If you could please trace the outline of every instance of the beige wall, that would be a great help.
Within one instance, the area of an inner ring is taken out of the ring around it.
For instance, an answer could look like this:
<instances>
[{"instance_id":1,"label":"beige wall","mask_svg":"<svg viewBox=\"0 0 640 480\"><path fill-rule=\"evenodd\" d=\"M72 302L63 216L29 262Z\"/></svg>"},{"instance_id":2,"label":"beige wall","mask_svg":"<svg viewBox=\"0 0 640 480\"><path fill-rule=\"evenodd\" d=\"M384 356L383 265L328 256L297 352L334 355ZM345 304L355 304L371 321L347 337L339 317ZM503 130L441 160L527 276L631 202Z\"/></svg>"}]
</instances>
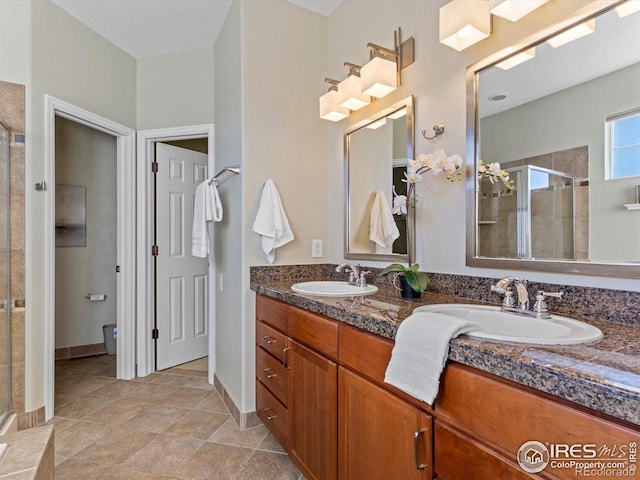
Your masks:
<instances>
[{"instance_id":1,"label":"beige wall","mask_svg":"<svg viewBox=\"0 0 640 480\"><path fill-rule=\"evenodd\" d=\"M415 37L415 63L402 72L402 86L393 93L336 124L330 124L328 137L330 245L329 261L343 262L342 242L343 228L340 219L343 206L342 130L370 115L378 108L388 106L411 94L416 97L416 154L431 152L437 145L449 152L466 156L466 101L465 78L466 67L582 7L587 2L575 0L549 2L515 24L494 16L492 37L460 53L438 42L438 13L445 0L423 1L390 1L370 2L362 0L351 0L342 3L329 18L328 77L343 79L346 73L342 63L346 60L360 65L367 61L367 43L371 42L385 46L393 46L393 30L401 25L404 38ZM497 277L515 273L531 280L611 288L638 290L636 280L529 272L516 272L466 267L465 262L465 194L464 181L453 185L440 177L427 177L417 189L421 197L417 215L417 262L427 271ZM437 140L427 141L418 133L438 122L446 123L446 133ZM366 10L368 21L357 21ZM371 265L384 266L386 262L366 262Z\"/></svg>"},{"instance_id":2,"label":"beige wall","mask_svg":"<svg viewBox=\"0 0 640 480\"><path fill-rule=\"evenodd\" d=\"M27 117L32 129L27 134L26 202L26 226L27 246L26 269L27 273L26 362L26 411L32 411L44 405L44 278L37 274L44 263L44 246L45 226L43 221L46 202L52 202L51 191L37 192L30 186L41 179L44 171L44 95L48 94L68 102L131 128L136 127L136 63L134 59L48 1L31 2L32 15L31 88L28 92Z\"/></svg>"},{"instance_id":3,"label":"beige wall","mask_svg":"<svg viewBox=\"0 0 640 480\"><path fill-rule=\"evenodd\" d=\"M82 247L56 247L56 309L55 348L95 344L103 342L102 325L116 323L116 222L117 218L116 203L116 138L63 118L56 118L56 185L86 186L86 245ZM84 296L91 293L103 293L108 296L105 302L89 302Z\"/></svg>"},{"instance_id":4,"label":"beige wall","mask_svg":"<svg viewBox=\"0 0 640 480\"><path fill-rule=\"evenodd\" d=\"M311 259L311 239L327 239L327 205L326 125L318 118L317 93L323 89L326 53L326 18L284 1L234 2L216 47L216 167L241 162L242 172L237 182L233 179L222 184L221 191L225 205L225 218L216 230L216 266L224 278L225 291L217 293L216 373L242 412L254 411L254 294L249 288L249 266L267 264L257 235L251 231L264 183L269 177L276 183L296 239L276 251L276 262L282 264L324 262L327 258Z\"/></svg>"},{"instance_id":5,"label":"beige wall","mask_svg":"<svg viewBox=\"0 0 640 480\"><path fill-rule=\"evenodd\" d=\"M137 130L142 130L214 123L214 48L209 48L174 54L138 59L137 64Z\"/></svg>"}]
</instances>

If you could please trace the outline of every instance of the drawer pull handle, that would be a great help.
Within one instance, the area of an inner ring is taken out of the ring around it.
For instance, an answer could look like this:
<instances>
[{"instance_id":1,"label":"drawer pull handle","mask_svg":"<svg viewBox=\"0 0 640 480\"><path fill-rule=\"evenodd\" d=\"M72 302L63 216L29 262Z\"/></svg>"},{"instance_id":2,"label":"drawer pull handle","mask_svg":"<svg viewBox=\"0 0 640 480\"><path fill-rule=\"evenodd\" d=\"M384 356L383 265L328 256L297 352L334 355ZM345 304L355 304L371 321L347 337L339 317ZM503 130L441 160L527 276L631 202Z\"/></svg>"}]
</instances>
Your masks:
<instances>
[{"instance_id":1,"label":"drawer pull handle","mask_svg":"<svg viewBox=\"0 0 640 480\"><path fill-rule=\"evenodd\" d=\"M264 336L262 337L264 342L269 345L277 342L277 340L272 337L268 336Z\"/></svg>"},{"instance_id":2,"label":"drawer pull handle","mask_svg":"<svg viewBox=\"0 0 640 480\"><path fill-rule=\"evenodd\" d=\"M283 366L286 370L289 370L288 361L288 354L291 349L292 348L288 347L283 349L283 358L282 362Z\"/></svg>"},{"instance_id":3,"label":"drawer pull handle","mask_svg":"<svg viewBox=\"0 0 640 480\"><path fill-rule=\"evenodd\" d=\"M270 379L277 376L277 374L273 373L272 374L268 373L270 370L269 368L265 368L264 370L263 368L263 372L268 379Z\"/></svg>"},{"instance_id":4,"label":"drawer pull handle","mask_svg":"<svg viewBox=\"0 0 640 480\"><path fill-rule=\"evenodd\" d=\"M272 409L269 408L264 408L263 410L264 414L268 417L266 418L271 421L272 420L278 417L276 416L278 415L270 415L269 416L268 411Z\"/></svg>"},{"instance_id":5,"label":"drawer pull handle","mask_svg":"<svg viewBox=\"0 0 640 480\"><path fill-rule=\"evenodd\" d=\"M425 469L427 465L423 463L420 463L420 444L419 437L424 434L427 429L422 429L414 433L414 455L415 467L417 470L421 470Z\"/></svg>"}]
</instances>

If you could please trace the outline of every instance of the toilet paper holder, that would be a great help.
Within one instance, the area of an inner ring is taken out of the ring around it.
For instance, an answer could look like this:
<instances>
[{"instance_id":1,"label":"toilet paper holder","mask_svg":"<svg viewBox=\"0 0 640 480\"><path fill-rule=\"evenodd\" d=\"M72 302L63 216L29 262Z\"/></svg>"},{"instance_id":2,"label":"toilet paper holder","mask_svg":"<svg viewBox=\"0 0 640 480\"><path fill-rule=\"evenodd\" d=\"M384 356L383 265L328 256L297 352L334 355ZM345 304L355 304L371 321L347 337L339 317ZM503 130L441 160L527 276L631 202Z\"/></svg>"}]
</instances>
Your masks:
<instances>
[{"instance_id":1,"label":"toilet paper holder","mask_svg":"<svg viewBox=\"0 0 640 480\"><path fill-rule=\"evenodd\" d=\"M84 296L86 297L85 298L93 302L101 302L106 300L108 295L104 294L88 294Z\"/></svg>"}]
</instances>

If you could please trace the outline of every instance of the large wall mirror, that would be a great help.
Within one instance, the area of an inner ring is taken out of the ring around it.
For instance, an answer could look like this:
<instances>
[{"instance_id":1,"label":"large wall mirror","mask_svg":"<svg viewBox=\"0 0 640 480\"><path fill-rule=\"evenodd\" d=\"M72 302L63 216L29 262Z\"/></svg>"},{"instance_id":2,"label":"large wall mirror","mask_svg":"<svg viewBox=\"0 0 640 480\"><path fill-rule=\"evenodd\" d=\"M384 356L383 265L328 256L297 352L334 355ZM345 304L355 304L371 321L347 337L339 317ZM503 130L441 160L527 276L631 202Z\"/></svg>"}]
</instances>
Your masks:
<instances>
[{"instance_id":1,"label":"large wall mirror","mask_svg":"<svg viewBox=\"0 0 640 480\"><path fill-rule=\"evenodd\" d=\"M345 211L345 259L389 260L407 262L413 250L413 237L415 217L413 209L405 210L397 207L393 213L394 199L399 196L406 195L407 185L402 180L407 169L407 160L413 158L414 146L414 113L413 96L382 110L344 131L345 187L346 206Z\"/></svg>"},{"instance_id":2,"label":"large wall mirror","mask_svg":"<svg viewBox=\"0 0 640 480\"><path fill-rule=\"evenodd\" d=\"M636 186L640 184L640 11L624 15L625 2L612 2L606 10L595 11L595 7L585 7L569 19L525 40L514 48L510 56L500 52L470 67L467 73L468 120L468 172L476 172L478 159L487 163L498 162L509 174L516 188L467 175L467 265L484 267L533 270L640 278L640 201L636 197ZM564 36L577 25L586 35L561 44Z\"/></svg>"}]
</instances>

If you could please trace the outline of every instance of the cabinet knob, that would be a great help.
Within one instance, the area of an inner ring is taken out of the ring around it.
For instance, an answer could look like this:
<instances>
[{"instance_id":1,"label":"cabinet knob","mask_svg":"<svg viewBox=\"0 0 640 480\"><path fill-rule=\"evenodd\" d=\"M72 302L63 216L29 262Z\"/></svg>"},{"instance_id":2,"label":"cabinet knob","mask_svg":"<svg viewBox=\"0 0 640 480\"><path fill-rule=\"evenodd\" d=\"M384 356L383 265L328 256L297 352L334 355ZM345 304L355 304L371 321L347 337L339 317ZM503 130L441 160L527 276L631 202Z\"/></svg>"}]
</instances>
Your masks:
<instances>
[{"instance_id":1,"label":"cabinet knob","mask_svg":"<svg viewBox=\"0 0 640 480\"><path fill-rule=\"evenodd\" d=\"M265 415L266 415L268 420L272 420L278 417L276 416L278 415L269 415L268 411L272 410L269 408L264 408L263 411Z\"/></svg>"},{"instance_id":2,"label":"cabinet knob","mask_svg":"<svg viewBox=\"0 0 640 480\"><path fill-rule=\"evenodd\" d=\"M277 374L271 373L271 374L269 373L270 369L269 368L265 368L264 370L263 368L263 372L268 379L270 379L277 376Z\"/></svg>"}]
</instances>

